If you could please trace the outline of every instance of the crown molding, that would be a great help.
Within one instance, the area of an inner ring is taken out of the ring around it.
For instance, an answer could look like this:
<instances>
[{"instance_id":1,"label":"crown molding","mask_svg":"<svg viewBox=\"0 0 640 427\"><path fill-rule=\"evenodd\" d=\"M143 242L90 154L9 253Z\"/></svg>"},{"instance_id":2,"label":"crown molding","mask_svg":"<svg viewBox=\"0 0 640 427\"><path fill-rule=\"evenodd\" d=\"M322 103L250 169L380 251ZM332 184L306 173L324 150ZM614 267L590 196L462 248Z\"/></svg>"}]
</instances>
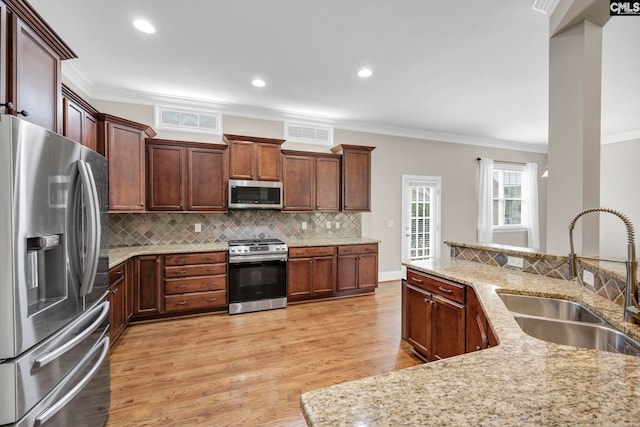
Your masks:
<instances>
[{"instance_id":1,"label":"crown molding","mask_svg":"<svg viewBox=\"0 0 640 427\"><path fill-rule=\"evenodd\" d=\"M150 92L101 86L91 86L91 99L97 99L106 101L130 103L145 105L166 104L176 106L208 108L216 110L224 114L260 120L281 121L288 121L295 120L332 126L337 129L443 142L539 153L548 153L548 144L540 143L527 143L491 138L432 132L424 130L380 125L375 123L347 120L324 116L308 115L295 112L200 99L168 95Z\"/></svg>"},{"instance_id":2,"label":"crown molding","mask_svg":"<svg viewBox=\"0 0 640 427\"><path fill-rule=\"evenodd\" d=\"M635 131L626 132L612 135L601 138L601 144L609 144L628 141L638 139L640 139L640 130L633 130Z\"/></svg>"},{"instance_id":3,"label":"crown molding","mask_svg":"<svg viewBox=\"0 0 640 427\"><path fill-rule=\"evenodd\" d=\"M62 74L64 79L65 79L91 99L94 99L94 94L95 86L91 79L78 68L70 59L66 61L62 61Z\"/></svg>"}]
</instances>

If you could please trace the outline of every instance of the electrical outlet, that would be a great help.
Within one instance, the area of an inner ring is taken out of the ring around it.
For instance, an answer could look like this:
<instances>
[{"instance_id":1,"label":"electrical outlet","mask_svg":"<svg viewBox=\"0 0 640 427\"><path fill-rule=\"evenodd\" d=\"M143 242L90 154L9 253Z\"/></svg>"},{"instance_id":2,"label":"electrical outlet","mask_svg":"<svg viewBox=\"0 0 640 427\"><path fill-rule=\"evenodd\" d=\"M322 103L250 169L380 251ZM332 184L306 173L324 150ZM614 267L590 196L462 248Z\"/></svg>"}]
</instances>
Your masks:
<instances>
[{"instance_id":1,"label":"electrical outlet","mask_svg":"<svg viewBox=\"0 0 640 427\"><path fill-rule=\"evenodd\" d=\"M338 229L340 228L340 222L336 221L335 224L335 228Z\"/></svg>"},{"instance_id":2,"label":"electrical outlet","mask_svg":"<svg viewBox=\"0 0 640 427\"><path fill-rule=\"evenodd\" d=\"M198 233L201 232L201 223L195 223L194 227L194 231Z\"/></svg>"},{"instance_id":3,"label":"electrical outlet","mask_svg":"<svg viewBox=\"0 0 640 427\"><path fill-rule=\"evenodd\" d=\"M518 257L508 256L507 259L507 265L510 266L514 267L523 268L523 259L522 257Z\"/></svg>"},{"instance_id":4,"label":"electrical outlet","mask_svg":"<svg viewBox=\"0 0 640 427\"><path fill-rule=\"evenodd\" d=\"M589 285L594 286L594 273L591 272L585 269L584 271L583 269L582 279L584 283L585 284Z\"/></svg>"},{"instance_id":5,"label":"electrical outlet","mask_svg":"<svg viewBox=\"0 0 640 427\"><path fill-rule=\"evenodd\" d=\"M307 228L307 223L308 222L305 221L301 222L301 226L302 230L306 230Z\"/></svg>"},{"instance_id":6,"label":"electrical outlet","mask_svg":"<svg viewBox=\"0 0 640 427\"><path fill-rule=\"evenodd\" d=\"M331 228L331 223L329 220L326 224L326 227L329 231Z\"/></svg>"}]
</instances>

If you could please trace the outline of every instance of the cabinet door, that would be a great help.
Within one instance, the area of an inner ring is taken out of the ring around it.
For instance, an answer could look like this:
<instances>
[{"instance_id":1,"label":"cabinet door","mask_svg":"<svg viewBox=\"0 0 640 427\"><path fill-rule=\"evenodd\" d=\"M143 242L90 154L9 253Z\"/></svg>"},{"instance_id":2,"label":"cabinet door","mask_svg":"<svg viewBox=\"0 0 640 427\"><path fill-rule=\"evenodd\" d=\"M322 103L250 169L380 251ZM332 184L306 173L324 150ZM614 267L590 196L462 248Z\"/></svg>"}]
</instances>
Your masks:
<instances>
[{"instance_id":1,"label":"cabinet door","mask_svg":"<svg viewBox=\"0 0 640 427\"><path fill-rule=\"evenodd\" d=\"M254 149L254 143L246 141L233 141L229 141L230 170L229 174L230 178L235 179L253 180L258 178L254 178L254 164L255 160Z\"/></svg>"},{"instance_id":2,"label":"cabinet door","mask_svg":"<svg viewBox=\"0 0 640 427\"><path fill-rule=\"evenodd\" d=\"M312 259L313 272L312 293L317 296L320 295L324 295L329 296L335 292L336 282L336 268L335 257L318 257Z\"/></svg>"},{"instance_id":3,"label":"cabinet door","mask_svg":"<svg viewBox=\"0 0 640 427\"><path fill-rule=\"evenodd\" d=\"M159 256L140 256L136 258L137 262L137 274L135 288L134 315L144 315L157 314L162 312L162 299L163 297L161 289L161 261Z\"/></svg>"},{"instance_id":4,"label":"cabinet door","mask_svg":"<svg viewBox=\"0 0 640 427\"><path fill-rule=\"evenodd\" d=\"M67 98L63 98L63 135L81 144L84 144L84 131L83 131L85 122L84 117L85 113L83 109L72 101Z\"/></svg>"},{"instance_id":5,"label":"cabinet door","mask_svg":"<svg viewBox=\"0 0 640 427\"><path fill-rule=\"evenodd\" d=\"M343 193L343 211L370 211L370 152L349 151L345 151L342 158L343 164Z\"/></svg>"},{"instance_id":6,"label":"cabinet door","mask_svg":"<svg viewBox=\"0 0 640 427\"><path fill-rule=\"evenodd\" d=\"M26 111L29 116L21 116L26 120L58 133L62 130L61 64L60 57L32 30L20 19L13 15L13 45L12 62L15 68L11 73L15 78L11 85L12 94L6 97L14 103L15 111Z\"/></svg>"},{"instance_id":7,"label":"cabinet door","mask_svg":"<svg viewBox=\"0 0 640 427\"><path fill-rule=\"evenodd\" d=\"M344 255L338 257L337 280L337 291L357 289L358 282L357 281L358 255Z\"/></svg>"},{"instance_id":8,"label":"cabinet door","mask_svg":"<svg viewBox=\"0 0 640 427\"><path fill-rule=\"evenodd\" d=\"M275 181L279 181L281 177L280 156L280 145L264 143L256 143L257 180Z\"/></svg>"},{"instance_id":9,"label":"cabinet door","mask_svg":"<svg viewBox=\"0 0 640 427\"><path fill-rule=\"evenodd\" d=\"M431 318L432 348L431 356L436 359L440 359L465 353L465 306L434 294L433 298L434 304Z\"/></svg>"},{"instance_id":10,"label":"cabinet door","mask_svg":"<svg viewBox=\"0 0 640 427\"><path fill-rule=\"evenodd\" d=\"M284 155L283 160L283 210L288 211L314 211L314 167L315 163L312 157L289 155Z\"/></svg>"},{"instance_id":11,"label":"cabinet door","mask_svg":"<svg viewBox=\"0 0 640 427\"><path fill-rule=\"evenodd\" d=\"M188 163L187 172L187 209L191 210L226 211L226 151L192 148L187 149L187 150L187 159Z\"/></svg>"},{"instance_id":12,"label":"cabinet door","mask_svg":"<svg viewBox=\"0 0 640 427\"><path fill-rule=\"evenodd\" d=\"M334 211L336 212L340 210L340 160L336 158L317 158L315 164L315 210L320 211Z\"/></svg>"},{"instance_id":13,"label":"cabinet door","mask_svg":"<svg viewBox=\"0 0 640 427\"><path fill-rule=\"evenodd\" d=\"M136 281L137 274L136 273L136 263L134 259L126 260L125 269L125 322L127 325L132 318L134 313L135 298L134 285Z\"/></svg>"},{"instance_id":14,"label":"cabinet door","mask_svg":"<svg viewBox=\"0 0 640 427\"><path fill-rule=\"evenodd\" d=\"M82 144L86 147L95 151L97 150L97 119L89 114L85 112L84 116L84 120L83 139Z\"/></svg>"},{"instance_id":15,"label":"cabinet door","mask_svg":"<svg viewBox=\"0 0 640 427\"><path fill-rule=\"evenodd\" d=\"M179 211L183 209L183 152L182 147L166 145L151 145L147 145L148 153L148 204L148 210L162 210Z\"/></svg>"},{"instance_id":16,"label":"cabinet door","mask_svg":"<svg viewBox=\"0 0 640 427\"><path fill-rule=\"evenodd\" d=\"M377 269L377 254L364 254L358 256L357 262L358 270L358 289L374 288L377 287L378 282L377 278L378 274Z\"/></svg>"},{"instance_id":17,"label":"cabinet door","mask_svg":"<svg viewBox=\"0 0 640 427\"><path fill-rule=\"evenodd\" d=\"M289 259L287 266L288 282L288 297L295 298L303 298L311 296L312 261L308 258L302 258L300 259Z\"/></svg>"},{"instance_id":18,"label":"cabinet door","mask_svg":"<svg viewBox=\"0 0 640 427\"><path fill-rule=\"evenodd\" d=\"M430 323L432 302L430 293L407 285L405 293L405 321L407 341L413 346L415 350L426 356L430 356L432 338L431 333Z\"/></svg>"},{"instance_id":19,"label":"cabinet door","mask_svg":"<svg viewBox=\"0 0 640 427\"><path fill-rule=\"evenodd\" d=\"M109 165L109 178L110 210L139 211L144 211L145 177L145 148L142 132L116 123L107 123L107 154Z\"/></svg>"},{"instance_id":20,"label":"cabinet door","mask_svg":"<svg viewBox=\"0 0 640 427\"><path fill-rule=\"evenodd\" d=\"M125 281L123 276L120 280L110 286L110 339L113 344L125 328L126 324L126 315L125 311L126 305L126 300Z\"/></svg>"}]
</instances>

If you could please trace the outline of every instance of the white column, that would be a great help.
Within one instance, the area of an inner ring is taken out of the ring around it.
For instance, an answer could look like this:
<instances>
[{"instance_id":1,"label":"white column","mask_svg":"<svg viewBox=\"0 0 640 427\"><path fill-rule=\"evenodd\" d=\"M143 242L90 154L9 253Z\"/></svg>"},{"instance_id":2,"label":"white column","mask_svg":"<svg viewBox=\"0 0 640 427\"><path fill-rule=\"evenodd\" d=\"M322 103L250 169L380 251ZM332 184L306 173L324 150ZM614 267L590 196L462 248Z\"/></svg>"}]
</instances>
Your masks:
<instances>
[{"instance_id":1,"label":"white column","mask_svg":"<svg viewBox=\"0 0 640 427\"><path fill-rule=\"evenodd\" d=\"M549 60L549 169L547 203L547 252L562 255L569 253L568 226L572 218L582 210L600 205L600 139L601 93L602 27L584 20L555 35L550 39ZM588 214L578 221L574 235L576 252L583 255L598 255L599 214Z\"/></svg>"}]
</instances>

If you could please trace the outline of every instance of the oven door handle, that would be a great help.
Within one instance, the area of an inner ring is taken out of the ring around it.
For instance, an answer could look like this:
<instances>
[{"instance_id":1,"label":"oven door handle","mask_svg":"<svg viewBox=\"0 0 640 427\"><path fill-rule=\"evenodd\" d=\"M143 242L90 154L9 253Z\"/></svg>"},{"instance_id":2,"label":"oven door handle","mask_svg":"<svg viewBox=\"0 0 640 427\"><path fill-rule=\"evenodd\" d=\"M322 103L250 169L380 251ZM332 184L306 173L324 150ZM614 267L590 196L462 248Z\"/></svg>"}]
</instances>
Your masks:
<instances>
[{"instance_id":1,"label":"oven door handle","mask_svg":"<svg viewBox=\"0 0 640 427\"><path fill-rule=\"evenodd\" d=\"M282 261L284 262L288 260L286 254L272 254L270 255L251 255L234 258L235 257L229 257L229 263L232 264L257 263L273 261Z\"/></svg>"}]
</instances>

